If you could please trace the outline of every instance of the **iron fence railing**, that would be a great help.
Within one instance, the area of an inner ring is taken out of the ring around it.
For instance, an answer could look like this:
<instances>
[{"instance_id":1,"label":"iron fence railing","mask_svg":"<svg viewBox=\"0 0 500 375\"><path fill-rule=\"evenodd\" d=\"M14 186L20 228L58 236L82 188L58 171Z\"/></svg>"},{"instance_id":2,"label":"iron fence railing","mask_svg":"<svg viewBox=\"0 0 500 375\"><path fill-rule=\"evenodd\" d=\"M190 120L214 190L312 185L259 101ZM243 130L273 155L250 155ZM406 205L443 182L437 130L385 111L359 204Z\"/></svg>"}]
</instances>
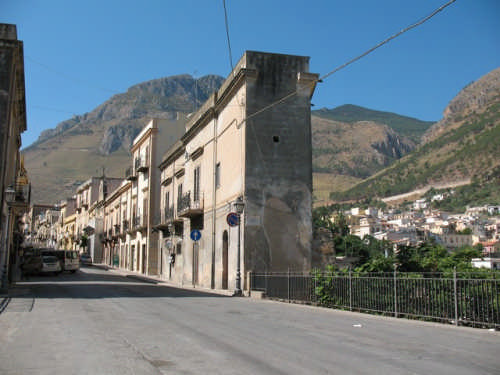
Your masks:
<instances>
[{"instance_id":1,"label":"iron fence railing","mask_svg":"<svg viewBox=\"0 0 500 375\"><path fill-rule=\"evenodd\" d=\"M480 275L455 273L446 275L441 274L389 273L372 274L346 273L326 273L304 274L288 272L290 273L250 273L250 290L264 291L267 297L294 302L310 303L321 306L402 317L445 322L460 325L466 325L478 327L500 327L500 277L494 272L487 279Z\"/></svg>"}]
</instances>

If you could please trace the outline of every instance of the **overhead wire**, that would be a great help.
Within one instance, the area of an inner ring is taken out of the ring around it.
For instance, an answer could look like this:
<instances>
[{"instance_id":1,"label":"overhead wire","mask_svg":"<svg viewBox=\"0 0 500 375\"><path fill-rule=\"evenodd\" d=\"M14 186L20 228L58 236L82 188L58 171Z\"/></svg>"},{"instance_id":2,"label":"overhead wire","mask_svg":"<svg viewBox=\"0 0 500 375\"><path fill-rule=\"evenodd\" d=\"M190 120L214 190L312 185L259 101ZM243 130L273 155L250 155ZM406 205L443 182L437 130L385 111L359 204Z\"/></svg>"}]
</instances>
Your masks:
<instances>
[{"instance_id":1,"label":"overhead wire","mask_svg":"<svg viewBox=\"0 0 500 375\"><path fill-rule=\"evenodd\" d=\"M232 55L230 40L229 33L228 18L227 13L226 2L227 1L223 0L224 13L225 17L225 25L227 40L229 56L229 58L231 69L231 73L234 69Z\"/></svg>"},{"instance_id":2,"label":"overhead wire","mask_svg":"<svg viewBox=\"0 0 500 375\"><path fill-rule=\"evenodd\" d=\"M435 10L427 16L403 29L387 38L382 41L361 54L334 69L315 80L311 84L311 88L318 83L320 83L327 78L357 61L366 56L387 43L414 28L418 27L455 2L457 0L450 0ZM279 104L298 94L299 90L295 90L283 97L244 118L241 122L242 123Z\"/></svg>"}]
</instances>

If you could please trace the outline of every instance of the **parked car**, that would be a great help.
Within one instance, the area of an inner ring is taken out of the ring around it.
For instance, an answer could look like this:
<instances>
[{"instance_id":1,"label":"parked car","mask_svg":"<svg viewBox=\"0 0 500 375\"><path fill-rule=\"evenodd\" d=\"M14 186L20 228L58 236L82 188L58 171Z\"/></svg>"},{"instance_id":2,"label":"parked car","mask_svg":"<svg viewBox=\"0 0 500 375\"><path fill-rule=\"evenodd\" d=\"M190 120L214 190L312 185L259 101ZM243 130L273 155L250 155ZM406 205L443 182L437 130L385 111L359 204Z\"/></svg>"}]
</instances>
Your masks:
<instances>
[{"instance_id":1,"label":"parked car","mask_svg":"<svg viewBox=\"0 0 500 375\"><path fill-rule=\"evenodd\" d=\"M58 274L62 272L62 269L61 264L59 260L56 256L42 256L42 265L41 272L44 273L51 273Z\"/></svg>"},{"instance_id":2,"label":"parked car","mask_svg":"<svg viewBox=\"0 0 500 375\"><path fill-rule=\"evenodd\" d=\"M80 263L83 265L91 265L92 263L92 258L88 253L84 253L80 255Z\"/></svg>"},{"instance_id":3,"label":"parked car","mask_svg":"<svg viewBox=\"0 0 500 375\"><path fill-rule=\"evenodd\" d=\"M66 250L46 249L42 249L41 254L45 256L56 256L59 260L63 271L68 271L74 273L79 269L80 265L78 251L74 250Z\"/></svg>"}]
</instances>

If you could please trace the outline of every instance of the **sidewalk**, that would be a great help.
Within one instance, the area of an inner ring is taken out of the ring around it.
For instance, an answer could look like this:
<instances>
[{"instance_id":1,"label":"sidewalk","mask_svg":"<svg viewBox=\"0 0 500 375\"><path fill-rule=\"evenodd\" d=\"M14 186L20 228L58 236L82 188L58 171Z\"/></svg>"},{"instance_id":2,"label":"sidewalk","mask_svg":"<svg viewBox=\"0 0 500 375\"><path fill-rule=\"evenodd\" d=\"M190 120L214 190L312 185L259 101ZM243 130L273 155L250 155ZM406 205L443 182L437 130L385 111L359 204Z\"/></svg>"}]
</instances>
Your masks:
<instances>
[{"instance_id":1,"label":"sidewalk","mask_svg":"<svg viewBox=\"0 0 500 375\"><path fill-rule=\"evenodd\" d=\"M98 268L113 272L121 275L126 277L136 279L140 281L155 284L163 284L170 287L181 289L202 291L203 292L216 294L228 296L233 296L233 291L231 290L213 289L200 286L194 286L191 284L178 285L167 280L161 279L160 277L151 275L144 275L137 272L122 269L113 267L105 264L92 264L92 266ZM247 291L243 291L245 297L247 295Z\"/></svg>"}]
</instances>

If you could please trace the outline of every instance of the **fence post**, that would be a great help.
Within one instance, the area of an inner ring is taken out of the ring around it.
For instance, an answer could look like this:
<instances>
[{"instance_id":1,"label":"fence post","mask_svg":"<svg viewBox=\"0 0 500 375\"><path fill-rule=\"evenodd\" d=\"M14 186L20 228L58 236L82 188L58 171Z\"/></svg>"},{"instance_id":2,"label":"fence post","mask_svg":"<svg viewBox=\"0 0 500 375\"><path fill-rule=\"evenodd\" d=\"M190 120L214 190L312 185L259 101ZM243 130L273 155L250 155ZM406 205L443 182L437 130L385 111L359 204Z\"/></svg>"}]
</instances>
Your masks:
<instances>
[{"instance_id":1,"label":"fence post","mask_svg":"<svg viewBox=\"0 0 500 375\"><path fill-rule=\"evenodd\" d=\"M252 271L248 271L247 277L248 279L248 293L249 297L251 295L251 291L254 283L253 277L253 273Z\"/></svg>"},{"instance_id":2,"label":"fence post","mask_svg":"<svg viewBox=\"0 0 500 375\"><path fill-rule=\"evenodd\" d=\"M264 273L265 287L265 292L267 296L268 294L268 276L267 269Z\"/></svg>"},{"instance_id":3,"label":"fence post","mask_svg":"<svg viewBox=\"0 0 500 375\"><path fill-rule=\"evenodd\" d=\"M393 273L394 287L394 314L396 318L398 317L397 302L397 272L395 268Z\"/></svg>"},{"instance_id":4,"label":"fence post","mask_svg":"<svg viewBox=\"0 0 500 375\"><path fill-rule=\"evenodd\" d=\"M288 301L290 304L290 268L288 268L287 275L287 291Z\"/></svg>"},{"instance_id":5,"label":"fence post","mask_svg":"<svg viewBox=\"0 0 500 375\"><path fill-rule=\"evenodd\" d=\"M456 267L454 267L453 275L454 285L454 301L455 319L455 325L458 326L458 304L457 285L457 278Z\"/></svg>"},{"instance_id":6,"label":"fence post","mask_svg":"<svg viewBox=\"0 0 500 375\"><path fill-rule=\"evenodd\" d=\"M352 310L352 271L350 267L349 272L349 306L351 312Z\"/></svg>"}]
</instances>

